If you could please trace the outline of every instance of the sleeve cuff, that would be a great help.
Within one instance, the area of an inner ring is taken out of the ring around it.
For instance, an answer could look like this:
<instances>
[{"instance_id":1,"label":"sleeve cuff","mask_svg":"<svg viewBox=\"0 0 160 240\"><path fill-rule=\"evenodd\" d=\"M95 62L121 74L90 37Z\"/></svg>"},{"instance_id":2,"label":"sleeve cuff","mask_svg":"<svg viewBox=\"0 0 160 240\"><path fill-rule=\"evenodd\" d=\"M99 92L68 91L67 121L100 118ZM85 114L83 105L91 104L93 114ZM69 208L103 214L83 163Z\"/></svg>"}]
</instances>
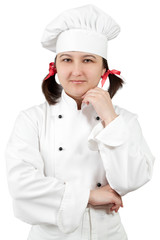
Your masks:
<instances>
[{"instance_id":1,"label":"sleeve cuff","mask_svg":"<svg viewBox=\"0 0 160 240\"><path fill-rule=\"evenodd\" d=\"M91 150L96 151L99 149L99 144L101 143L108 146L114 147L122 145L125 141L126 142L128 135L128 131L127 126L122 116L120 115L117 117L104 128L101 122L94 127L88 138L88 145Z\"/></svg>"},{"instance_id":2,"label":"sleeve cuff","mask_svg":"<svg viewBox=\"0 0 160 240\"><path fill-rule=\"evenodd\" d=\"M71 183L66 183L66 187L65 190L60 209L59 210L57 218L57 223L60 230L65 233L70 233L76 230L80 224L81 219L86 208L89 200L90 193L90 189L85 187L82 189L79 185ZM74 216L73 218L73 214L74 212Z\"/></svg>"}]
</instances>

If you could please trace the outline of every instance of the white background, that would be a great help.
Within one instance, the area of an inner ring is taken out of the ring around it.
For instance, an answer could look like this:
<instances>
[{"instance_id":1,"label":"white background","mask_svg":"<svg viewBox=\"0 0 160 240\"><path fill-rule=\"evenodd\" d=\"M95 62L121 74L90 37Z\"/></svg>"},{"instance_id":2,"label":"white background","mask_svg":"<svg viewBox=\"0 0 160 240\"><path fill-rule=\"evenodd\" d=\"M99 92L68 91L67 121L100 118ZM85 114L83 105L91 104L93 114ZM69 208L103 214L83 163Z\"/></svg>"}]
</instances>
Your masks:
<instances>
[{"instance_id":1,"label":"white background","mask_svg":"<svg viewBox=\"0 0 160 240\"><path fill-rule=\"evenodd\" d=\"M19 111L41 103L45 101L41 88L42 80L48 72L48 66L49 62L54 60L54 54L41 47L41 36L46 25L61 12L67 9L91 3L102 9L109 14L118 22L121 27L121 33L117 38L109 42L108 62L111 69L121 70L122 74L126 78L126 83L113 99L113 103L125 108L130 111L138 114L143 133L151 149L153 154L156 158L153 177L150 182L138 190L128 194L123 198L124 204L124 208L120 210L121 218L129 238L129 240L143 240L160 239L159 222L160 209L159 206L160 199L159 184L160 166L159 147L160 141L159 137L160 129L159 125L160 121L160 110L159 106L160 102L159 92L160 84L159 61L160 51L160 26L159 1L136 0L132 1L126 0L86 0L76 1L70 0L64 1L42 0L33 0L23 1L19 0L9 1L6 0L0 3L0 99L0 110L1 114L0 135L1 156L0 179L0 186L1 192L0 203L0 215L1 239L10 239L23 240L27 239L30 225L20 221L13 216L11 197L8 192L5 163L4 152L7 141L12 130L15 119Z\"/></svg>"}]
</instances>

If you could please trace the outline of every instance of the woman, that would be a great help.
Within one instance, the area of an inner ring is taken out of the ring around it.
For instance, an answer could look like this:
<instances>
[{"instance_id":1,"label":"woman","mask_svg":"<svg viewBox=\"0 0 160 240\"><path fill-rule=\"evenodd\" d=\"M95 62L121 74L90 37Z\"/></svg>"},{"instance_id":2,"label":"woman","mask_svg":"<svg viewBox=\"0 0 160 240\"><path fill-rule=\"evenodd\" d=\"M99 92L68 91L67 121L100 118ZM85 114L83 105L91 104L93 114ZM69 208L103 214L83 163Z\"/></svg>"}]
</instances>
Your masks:
<instances>
[{"instance_id":1,"label":"woman","mask_svg":"<svg viewBox=\"0 0 160 240\"><path fill-rule=\"evenodd\" d=\"M17 117L13 131L7 145L6 154L9 187L13 200L13 207L15 216L32 225L28 240L57 240L64 239L71 240L85 239L105 240L126 240L127 236L121 222L118 211L123 205L121 197L129 192L137 189L146 183L151 179L154 159L144 139L137 119L137 115L117 106L113 106L111 99L119 88L122 87L123 81L120 77L120 72L115 70L109 71L107 63L107 41L117 36L120 30L118 24L109 16L93 5L87 5L79 8L72 9L62 13L47 26L42 37L42 46L56 53L55 62L50 64L49 73L42 83L42 89L46 99L45 103L21 111ZM108 91L104 90L108 75L110 83Z\"/></svg>"}]
</instances>

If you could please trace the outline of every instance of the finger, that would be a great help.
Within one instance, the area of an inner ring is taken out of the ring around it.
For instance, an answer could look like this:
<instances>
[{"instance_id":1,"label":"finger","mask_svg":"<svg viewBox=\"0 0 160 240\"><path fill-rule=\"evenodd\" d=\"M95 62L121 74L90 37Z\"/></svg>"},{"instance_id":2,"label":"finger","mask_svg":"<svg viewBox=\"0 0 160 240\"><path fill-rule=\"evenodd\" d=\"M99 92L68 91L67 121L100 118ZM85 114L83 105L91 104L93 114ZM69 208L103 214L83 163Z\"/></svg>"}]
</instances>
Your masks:
<instances>
[{"instance_id":1,"label":"finger","mask_svg":"<svg viewBox=\"0 0 160 240\"><path fill-rule=\"evenodd\" d=\"M123 202L121 197L117 192L113 190L116 195L121 201L121 207L123 207Z\"/></svg>"},{"instance_id":2,"label":"finger","mask_svg":"<svg viewBox=\"0 0 160 240\"><path fill-rule=\"evenodd\" d=\"M112 211L120 208L120 205L116 205L111 207Z\"/></svg>"},{"instance_id":3,"label":"finger","mask_svg":"<svg viewBox=\"0 0 160 240\"><path fill-rule=\"evenodd\" d=\"M113 211L118 212L118 211L120 207L113 207L109 209L111 210L109 211Z\"/></svg>"},{"instance_id":4,"label":"finger","mask_svg":"<svg viewBox=\"0 0 160 240\"><path fill-rule=\"evenodd\" d=\"M82 94L82 98L89 94L89 93L93 93L96 94L94 93L100 94L108 92L104 90L99 88L93 88L95 89L91 89L87 91L83 96Z\"/></svg>"},{"instance_id":5,"label":"finger","mask_svg":"<svg viewBox=\"0 0 160 240\"><path fill-rule=\"evenodd\" d=\"M123 203L121 197L120 199L121 201L120 206L123 207Z\"/></svg>"},{"instance_id":6,"label":"finger","mask_svg":"<svg viewBox=\"0 0 160 240\"><path fill-rule=\"evenodd\" d=\"M99 94L98 96L98 94L90 93L91 94L87 94L83 99L82 102L87 101L92 101L93 104L95 101L99 103L103 101L104 102L105 100L105 103L107 99L105 99L105 97Z\"/></svg>"},{"instance_id":7,"label":"finger","mask_svg":"<svg viewBox=\"0 0 160 240\"><path fill-rule=\"evenodd\" d=\"M113 206L112 205L112 210L115 210L117 207L119 210L120 207L124 207L123 202L120 203L122 204L117 205L119 204L117 204Z\"/></svg>"},{"instance_id":8,"label":"finger","mask_svg":"<svg viewBox=\"0 0 160 240\"><path fill-rule=\"evenodd\" d=\"M89 95L91 96L86 96L82 101L82 102L87 103L88 100L88 102L92 102L96 101L96 96L93 96Z\"/></svg>"},{"instance_id":9,"label":"finger","mask_svg":"<svg viewBox=\"0 0 160 240\"><path fill-rule=\"evenodd\" d=\"M95 92L87 92L86 94L82 96L82 100L83 99L88 96L94 96L101 95L99 93Z\"/></svg>"},{"instance_id":10,"label":"finger","mask_svg":"<svg viewBox=\"0 0 160 240\"><path fill-rule=\"evenodd\" d=\"M123 207L123 202L121 197L119 196L121 202L120 206Z\"/></svg>"},{"instance_id":11,"label":"finger","mask_svg":"<svg viewBox=\"0 0 160 240\"><path fill-rule=\"evenodd\" d=\"M107 91L100 89L90 89L90 90L86 92L83 96L87 95L91 93L98 94L103 95L101 94L106 95Z\"/></svg>"}]
</instances>

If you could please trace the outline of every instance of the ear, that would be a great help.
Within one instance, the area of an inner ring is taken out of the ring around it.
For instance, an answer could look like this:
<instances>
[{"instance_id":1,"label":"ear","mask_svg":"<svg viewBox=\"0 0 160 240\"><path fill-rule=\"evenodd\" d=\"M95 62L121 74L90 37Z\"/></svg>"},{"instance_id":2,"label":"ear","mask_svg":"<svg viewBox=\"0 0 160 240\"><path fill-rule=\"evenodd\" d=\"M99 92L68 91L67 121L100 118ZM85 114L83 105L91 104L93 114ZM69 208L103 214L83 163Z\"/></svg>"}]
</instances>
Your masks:
<instances>
[{"instance_id":1,"label":"ear","mask_svg":"<svg viewBox=\"0 0 160 240\"><path fill-rule=\"evenodd\" d=\"M105 67L102 71L102 77L106 71L106 69Z\"/></svg>"}]
</instances>

